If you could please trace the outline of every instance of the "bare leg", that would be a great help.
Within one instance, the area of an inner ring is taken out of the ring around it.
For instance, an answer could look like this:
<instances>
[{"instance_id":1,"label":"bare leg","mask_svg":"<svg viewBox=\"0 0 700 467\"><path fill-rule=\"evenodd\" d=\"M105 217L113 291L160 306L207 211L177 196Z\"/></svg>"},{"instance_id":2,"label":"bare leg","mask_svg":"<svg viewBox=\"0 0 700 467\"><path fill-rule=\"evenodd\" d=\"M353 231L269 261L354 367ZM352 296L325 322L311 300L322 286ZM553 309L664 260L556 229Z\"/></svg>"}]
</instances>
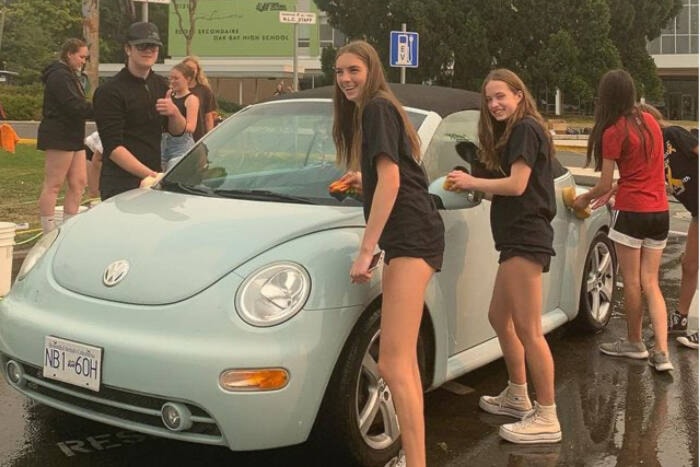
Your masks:
<instances>
[{"instance_id":1,"label":"bare leg","mask_svg":"<svg viewBox=\"0 0 700 467\"><path fill-rule=\"evenodd\" d=\"M515 331L512 315L514 304L511 296L505 293L505 289L507 286L507 279L503 264L501 264L498 269L489 309L489 321L496 333L503 353L510 381L516 384L526 384L525 350Z\"/></svg>"},{"instance_id":2,"label":"bare leg","mask_svg":"<svg viewBox=\"0 0 700 467\"><path fill-rule=\"evenodd\" d=\"M640 275L642 287L646 300L655 336L655 349L667 353L667 312L665 302L659 286L658 275L663 249L642 248L641 253L641 273ZM640 333L641 331L641 322L640 324Z\"/></svg>"},{"instance_id":3,"label":"bare leg","mask_svg":"<svg viewBox=\"0 0 700 467\"><path fill-rule=\"evenodd\" d=\"M64 200L64 215L73 215L77 214L78 210L87 182L85 150L72 152L72 160L67 175L67 180L68 184Z\"/></svg>"},{"instance_id":4,"label":"bare leg","mask_svg":"<svg viewBox=\"0 0 700 467\"><path fill-rule=\"evenodd\" d=\"M682 260L682 272L678 310L681 315L688 316L690 306L693 297L698 286L698 221L695 217L689 225L685 251Z\"/></svg>"},{"instance_id":5,"label":"bare leg","mask_svg":"<svg viewBox=\"0 0 700 467\"><path fill-rule=\"evenodd\" d=\"M637 343L642 342L642 325L643 309L641 279L641 250L624 245L616 242L615 246L618 259L623 278L624 286L624 306L627 319L628 335L628 341Z\"/></svg>"},{"instance_id":6,"label":"bare leg","mask_svg":"<svg viewBox=\"0 0 700 467\"><path fill-rule=\"evenodd\" d=\"M511 314L517 339L522 343L526 362L532 378L537 400L541 405L550 406L555 403L554 390L554 368L553 359L548 345L543 333L541 324L542 316L542 266L525 258L516 256L501 263L499 274L502 280L500 293L512 298L514 307Z\"/></svg>"},{"instance_id":7,"label":"bare leg","mask_svg":"<svg viewBox=\"0 0 700 467\"><path fill-rule=\"evenodd\" d=\"M87 172L88 178L88 195L91 197L99 198L100 194L99 189L99 181L102 164L102 155L98 152L94 152L93 155L92 160L88 162Z\"/></svg>"},{"instance_id":8,"label":"bare leg","mask_svg":"<svg viewBox=\"0 0 700 467\"><path fill-rule=\"evenodd\" d=\"M53 217L58 194L65 180L73 160L73 152L54 150L47 150L45 155L44 174L44 180L39 200L39 207L40 215L46 217Z\"/></svg>"},{"instance_id":9,"label":"bare leg","mask_svg":"<svg viewBox=\"0 0 700 467\"><path fill-rule=\"evenodd\" d=\"M425 447L425 435L423 405L423 393L417 361L416 352L417 339L423 310L425 288L434 271L424 260L417 258L400 257L392 259L389 265L384 266L380 351L378 364L380 373L390 388L396 408L406 460L409 467L424 467L426 462Z\"/></svg>"}]
</instances>

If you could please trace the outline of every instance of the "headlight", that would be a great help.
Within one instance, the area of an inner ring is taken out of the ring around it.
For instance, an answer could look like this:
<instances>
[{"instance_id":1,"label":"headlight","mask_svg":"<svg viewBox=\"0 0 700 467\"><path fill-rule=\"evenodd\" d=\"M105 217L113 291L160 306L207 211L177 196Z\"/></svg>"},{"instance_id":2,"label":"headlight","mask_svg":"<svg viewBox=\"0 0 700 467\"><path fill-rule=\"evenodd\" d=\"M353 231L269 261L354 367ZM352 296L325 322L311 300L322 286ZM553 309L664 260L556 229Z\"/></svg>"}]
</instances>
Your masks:
<instances>
[{"instance_id":1,"label":"headlight","mask_svg":"<svg viewBox=\"0 0 700 467\"><path fill-rule=\"evenodd\" d=\"M59 229L55 229L50 232L42 236L30 250L27 254L23 263L17 276L17 280L22 280L33 268L54 242L58 236L59 232Z\"/></svg>"},{"instance_id":2,"label":"headlight","mask_svg":"<svg viewBox=\"0 0 700 467\"><path fill-rule=\"evenodd\" d=\"M236 296L236 308L240 317L250 325L264 327L273 326L291 318L303 307L309 295L311 284L310 278L306 270L298 264L288 262L269 264L253 273L241 285Z\"/></svg>"}]
</instances>

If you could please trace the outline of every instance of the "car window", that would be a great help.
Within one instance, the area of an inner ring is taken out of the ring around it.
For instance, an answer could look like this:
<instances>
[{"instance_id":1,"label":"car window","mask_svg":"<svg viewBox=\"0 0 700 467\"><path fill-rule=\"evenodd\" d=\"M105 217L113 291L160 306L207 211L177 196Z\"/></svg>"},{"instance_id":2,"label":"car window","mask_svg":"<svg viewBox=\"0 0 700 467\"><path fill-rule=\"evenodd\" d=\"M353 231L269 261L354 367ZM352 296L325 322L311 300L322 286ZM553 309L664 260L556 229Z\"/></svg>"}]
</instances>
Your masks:
<instances>
[{"instance_id":1,"label":"car window","mask_svg":"<svg viewBox=\"0 0 700 467\"><path fill-rule=\"evenodd\" d=\"M336 166L336 150L332 135L332 102L304 101L292 100L251 106L229 118L199 142L164 178L161 188L209 196L220 196L333 205L343 204L358 205L359 201L351 196L331 195L327 186L343 174L345 170ZM409 118L414 125L421 125L426 115L409 111Z\"/></svg>"},{"instance_id":2,"label":"car window","mask_svg":"<svg viewBox=\"0 0 700 467\"><path fill-rule=\"evenodd\" d=\"M445 175L456 166L469 167L469 163L462 158L457 151L457 144L461 142L470 142L478 145L477 126L480 112L476 110L467 110L448 115L439 124L429 144L424 157L424 164L430 181Z\"/></svg>"},{"instance_id":3,"label":"car window","mask_svg":"<svg viewBox=\"0 0 700 467\"><path fill-rule=\"evenodd\" d=\"M164 186L177 188L193 193L221 196L282 201L297 199L316 204L358 204L357 200L349 199L338 200L329 195L328 185L344 173L335 164L336 153L332 135L332 105L328 102L286 101L252 106L232 116L204 138L164 178Z\"/></svg>"}]
</instances>

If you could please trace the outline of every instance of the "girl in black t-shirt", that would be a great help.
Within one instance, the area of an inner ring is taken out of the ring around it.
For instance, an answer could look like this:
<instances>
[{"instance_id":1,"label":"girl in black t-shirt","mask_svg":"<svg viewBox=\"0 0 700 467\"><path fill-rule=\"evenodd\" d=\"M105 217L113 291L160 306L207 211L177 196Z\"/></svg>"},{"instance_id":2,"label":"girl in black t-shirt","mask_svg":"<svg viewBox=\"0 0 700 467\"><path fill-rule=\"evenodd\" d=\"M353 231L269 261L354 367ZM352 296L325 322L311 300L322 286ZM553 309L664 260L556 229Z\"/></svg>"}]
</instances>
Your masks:
<instances>
[{"instance_id":1,"label":"girl in black t-shirt","mask_svg":"<svg viewBox=\"0 0 700 467\"><path fill-rule=\"evenodd\" d=\"M562 440L554 398L554 368L552 356L541 327L542 295L542 273L548 271L550 259L553 254L553 230L550 223L556 212L556 207L551 162L553 152L551 138L529 92L519 77L509 70L498 69L490 72L482 86L482 100L479 124L480 160L496 178L477 178L461 171L450 172L446 178L456 189L481 191L493 195L491 210L491 225L496 249L501 253L489 311L489 320L497 334L509 375L508 387L498 396L481 396L479 405L484 411L523 419L500 427L499 434L506 440L517 443L553 443ZM526 381L526 362L533 380L537 399L533 408L528 396Z\"/></svg>"},{"instance_id":2,"label":"girl in black t-shirt","mask_svg":"<svg viewBox=\"0 0 700 467\"><path fill-rule=\"evenodd\" d=\"M339 49L336 60L336 84L334 96L334 122L333 133L338 152L338 162L351 170L341 179L362 191L366 226L359 252L351 267L350 274L353 283L364 283L371 279L370 263L377 245L386 252L382 281L381 345L378 365L380 373L390 388L396 408L404 451L392 462L398 465L425 466L425 450L422 388L416 353L417 338L423 310L425 289L434 272L441 268L444 243L444 225L428 193L427 178L420 163L420 144L417 134L401 105L388 87L377 51L364 41L354 41Z\"/></svg>"},{"instance_id":3,"label":"girl in black t-shirt","mask_svg":"<svg viewBox=\"0 0 700 467\"><path fill-rule=\"evenodd\" d=\"M668 328L668 334L686 334L688 326L688 316L692 300L697 288L698 278L698 138L689 131L679 126L675 126L664 120L660 111L649 104L640 104L641 110L650 114L658 121L663 133L664 145L665 173L666 183L676 199L690 212L691 216L687 234L685 250L682 259L682 271L678 307L669 317ZM689 335L676 337L680 343L691 348L697 349L699 341L698 332L696 331Z\"/></svg>"}]
</instances>

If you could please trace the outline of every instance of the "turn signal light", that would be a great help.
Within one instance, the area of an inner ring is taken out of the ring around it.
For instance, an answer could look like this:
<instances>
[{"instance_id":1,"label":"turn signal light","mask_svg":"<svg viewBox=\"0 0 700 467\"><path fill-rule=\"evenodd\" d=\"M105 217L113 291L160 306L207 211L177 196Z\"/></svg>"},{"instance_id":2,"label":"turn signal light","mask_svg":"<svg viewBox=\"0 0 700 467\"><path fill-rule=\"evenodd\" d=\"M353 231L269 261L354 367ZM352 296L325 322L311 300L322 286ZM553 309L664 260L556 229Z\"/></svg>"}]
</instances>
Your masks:
<instances>
[{"instance_id":1,"label":"turn signal light","mask_svg":"<svg viewBox=\"0 0 700 467\"><path fill-rule=\"evenodd\" d=\"M290 376L287 370L280 368L267 368L263 369L233 369L222 372L219 378L219 384L225 390L234 392L239 391L269 391L281 389L287 385Z\"/></svg>"}]
</instances>

